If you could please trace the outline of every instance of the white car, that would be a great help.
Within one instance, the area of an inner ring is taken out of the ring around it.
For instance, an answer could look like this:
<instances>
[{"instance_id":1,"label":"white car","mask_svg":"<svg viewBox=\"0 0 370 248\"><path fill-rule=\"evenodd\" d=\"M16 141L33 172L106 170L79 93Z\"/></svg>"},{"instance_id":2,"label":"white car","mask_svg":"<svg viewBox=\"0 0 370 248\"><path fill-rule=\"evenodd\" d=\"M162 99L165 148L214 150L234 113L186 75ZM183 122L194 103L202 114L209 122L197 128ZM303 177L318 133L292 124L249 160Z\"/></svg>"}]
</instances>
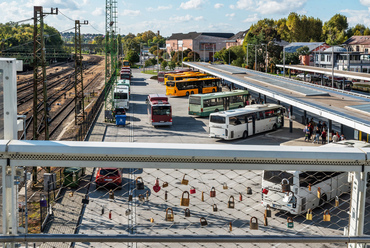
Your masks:
<instances>
[{"instance_id":1,"label":"white car","mask_svg":"<svg viewBox=\"0 0 370 248\"><path fill-rule=\"evenodd\" d=\"M302 74L299 74L295 77L302 80L304 80L304 73L300 73ZM310 80L311 78L311 74L306 74L306 80Z\"/></svg>"}]
</instances>

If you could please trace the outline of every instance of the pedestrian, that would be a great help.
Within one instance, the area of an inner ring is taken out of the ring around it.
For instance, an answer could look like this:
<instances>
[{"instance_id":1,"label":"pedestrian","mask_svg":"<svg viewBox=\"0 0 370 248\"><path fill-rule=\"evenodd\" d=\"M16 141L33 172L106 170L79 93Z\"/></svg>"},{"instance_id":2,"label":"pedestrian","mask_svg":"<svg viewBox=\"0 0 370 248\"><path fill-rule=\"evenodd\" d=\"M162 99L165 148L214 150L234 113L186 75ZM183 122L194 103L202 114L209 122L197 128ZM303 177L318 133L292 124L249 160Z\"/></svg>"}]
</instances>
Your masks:
<instances>
[{"instance_id":1,"label":"pedestrian","mask_svg":"<svg viewBox=\"0 0 370 248\"><path fill-rule=\"evenodd\" d=\"M332 142L333 135L335 135L334 131L332 129L329 133L329 143Z\"/></svg>"},{"instance_id":2,"label":"pedestrian","mask_svg":"<svg viewBox=\"0 0 370 248\"><path fill-rule=\"evenodd\" d=\"M323 122L322 126L322 130L323 129L327 130L327 126L326 122Z\"/></svg>"},{"instance_id":3,"label":"pedestrian","mask_svg":"<svg viewBox=\"0 0 370 248\"><path fill-rule=\"evenodd\" d=\"M314 129L313 131L313 126L311 122L309 124L309 139L310 141L312 136Z\"/></svg>"},{"instance_id":4,"label":"pedestrian","mask_svg":"<svg viewBox=\"0 0 370 248\"><path fill-rule=\"evenodd\" d=\"M319 143L320 135L321 135L320 131L318 127L317 126L314 133L315 135L313 142L311 143L315 143L315 142Z\"/></svg>"},{"instance_id":5,"label":"pedestrian","mask_svg":"<svg viewBox=\"0 0 370 248\"><path fill-rule=\"evenodd\" d=\"M322 132L322 125L320 120L317 125L318 129L319 127L320 132Z\"/></svg>"},{"instance_id":6,"label":"pedestrian","mask_svg":"<svg viewBox=\"0 0 370 248\"><path fill-rule=\"evenodd\" d=\"M341 142L342 140L346 140L345 136L343 135L345 134L341 134L340 138Z\"/></svg>"},{"instance_id":7,"label":"pedestrian","mask_svg":"<svg viewBox=\"0 0 370 248\"><path fill-rule=\"evenodd\" d=\"M309 141L310 136L309 138L310 132L308 125L307 124L303 130L304 134L305 132L305 137L304 141L307 142L305 141Z\"/></svg>"},{"instance_id":8,"label":"pedestrian","mask_svg":"<svg viewBox=\"0 0 370 248\"><path fill-rule=\"evenodd\" d=\"M334 143L338 142L339 138L337 134L338 134L337 132L335 135L334 133L332 140L333 140L333 144Z\"/></svg>"},{"instance_id":9,"label":"pedestrian","mask_svg":"<svg viewBox=\"0 0 370 248\"><path fill-rule=\"evenodd\" d=\"M321 134L322 140L322 144L326 144L326 138L327 134L325 129L324 128Z\"/></svg>"}]
</instances>

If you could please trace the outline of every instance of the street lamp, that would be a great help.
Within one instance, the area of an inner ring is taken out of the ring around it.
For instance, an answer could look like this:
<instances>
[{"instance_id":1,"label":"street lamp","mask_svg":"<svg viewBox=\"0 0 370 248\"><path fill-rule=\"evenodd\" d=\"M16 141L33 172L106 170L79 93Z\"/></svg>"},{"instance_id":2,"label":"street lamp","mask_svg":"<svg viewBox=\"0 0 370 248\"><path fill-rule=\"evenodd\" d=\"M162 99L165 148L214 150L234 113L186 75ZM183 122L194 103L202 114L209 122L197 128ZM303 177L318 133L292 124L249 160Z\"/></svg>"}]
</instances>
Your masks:
<instances>
[{"instance_id":1,"label":"street lamp","mask_svg":"<svg viewBox=\"0 0 370 248\"><path fill-rule=\"evenodd\" d=\"M285 46L283 46L283 75L285 78Z\"/></svg>"},{"instance_id":2,"label":"street lamp","mask_svg":"<svg viewBox=\"0 0 370 248\"><path fill-rule=\"evenodd\" d=\"M332 88L334 88L334 46L332 46Z\"/></svg>"}]
</instances>

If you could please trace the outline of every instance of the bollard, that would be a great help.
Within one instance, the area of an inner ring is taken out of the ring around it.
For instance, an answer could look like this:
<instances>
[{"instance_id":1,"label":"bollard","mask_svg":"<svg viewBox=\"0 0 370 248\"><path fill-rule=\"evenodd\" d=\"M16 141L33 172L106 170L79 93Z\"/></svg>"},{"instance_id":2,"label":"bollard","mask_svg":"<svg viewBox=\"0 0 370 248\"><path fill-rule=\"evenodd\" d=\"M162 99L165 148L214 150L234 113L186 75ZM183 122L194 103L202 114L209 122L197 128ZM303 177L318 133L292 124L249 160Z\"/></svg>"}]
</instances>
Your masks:
<instances>
[{"instance_id":1,"label":"bollard","mask_svg":"<svg viewBox=\"0 0 370 248\"><path fill-rule=\"evenodd\" d=\"M165 191L165 199L167 202L167 191Z\"/></svg>"},{"instance_id":2,"label":"bollard","mask_svg":"<svg viewBox=\"0 0 370 248\"><path fill-rule=\"evenodd\" d=\"M104 206L102 206L101 215L105 214L104 213Z\"/></svg>"},{"instance_id":3,"label":"bollard","mask_svg":"<svg viewBox=\"0 0 370 248\"><path fill-rule=\"evenodd\" d=\"M114 193L111 189L109 192L109 199L114 199Z\"/></svg>"},{"instance_id":4,"label":"bollard","mask_svg":"<svg viewBox=\"0 0 370 248\"><path fill-rule=\"evenodd\" d=\"M112 210L110 210L109 213L109 219L112 219Z\"/></svg>"}]
</instances>

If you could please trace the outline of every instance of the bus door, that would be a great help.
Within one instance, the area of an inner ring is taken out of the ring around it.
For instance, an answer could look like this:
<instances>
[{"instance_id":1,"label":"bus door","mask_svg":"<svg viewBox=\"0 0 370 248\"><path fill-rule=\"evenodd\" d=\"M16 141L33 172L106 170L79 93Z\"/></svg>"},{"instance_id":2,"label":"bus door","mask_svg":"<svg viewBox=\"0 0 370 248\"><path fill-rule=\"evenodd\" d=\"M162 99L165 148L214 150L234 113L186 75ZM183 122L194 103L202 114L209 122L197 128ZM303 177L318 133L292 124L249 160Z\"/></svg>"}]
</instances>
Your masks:
<instances>
[{"instance_id":1,"label":"bus door","mask_svg":"<svg viewBox=\"0 0 370 248\"><path fill-rule=\"evenodd\" d=\"M253 128L252 126L253 132L252 134L254 135L256 132L256 115L255 113L252 117L252 124Z\"/></svg>"},{"instance_id":2,"label":"bus door","mask_svg":"<svg viewBox=\"0 0 370 248\"><path fill-rule=\"evenodd\" d=\"M249 115L247 115L246 120L247 125L247 129L248 135L253 135L255 133L254 128L255 130L254 126L254 122L255 124L253 116Z\"/></svg>"}]
</instances>

